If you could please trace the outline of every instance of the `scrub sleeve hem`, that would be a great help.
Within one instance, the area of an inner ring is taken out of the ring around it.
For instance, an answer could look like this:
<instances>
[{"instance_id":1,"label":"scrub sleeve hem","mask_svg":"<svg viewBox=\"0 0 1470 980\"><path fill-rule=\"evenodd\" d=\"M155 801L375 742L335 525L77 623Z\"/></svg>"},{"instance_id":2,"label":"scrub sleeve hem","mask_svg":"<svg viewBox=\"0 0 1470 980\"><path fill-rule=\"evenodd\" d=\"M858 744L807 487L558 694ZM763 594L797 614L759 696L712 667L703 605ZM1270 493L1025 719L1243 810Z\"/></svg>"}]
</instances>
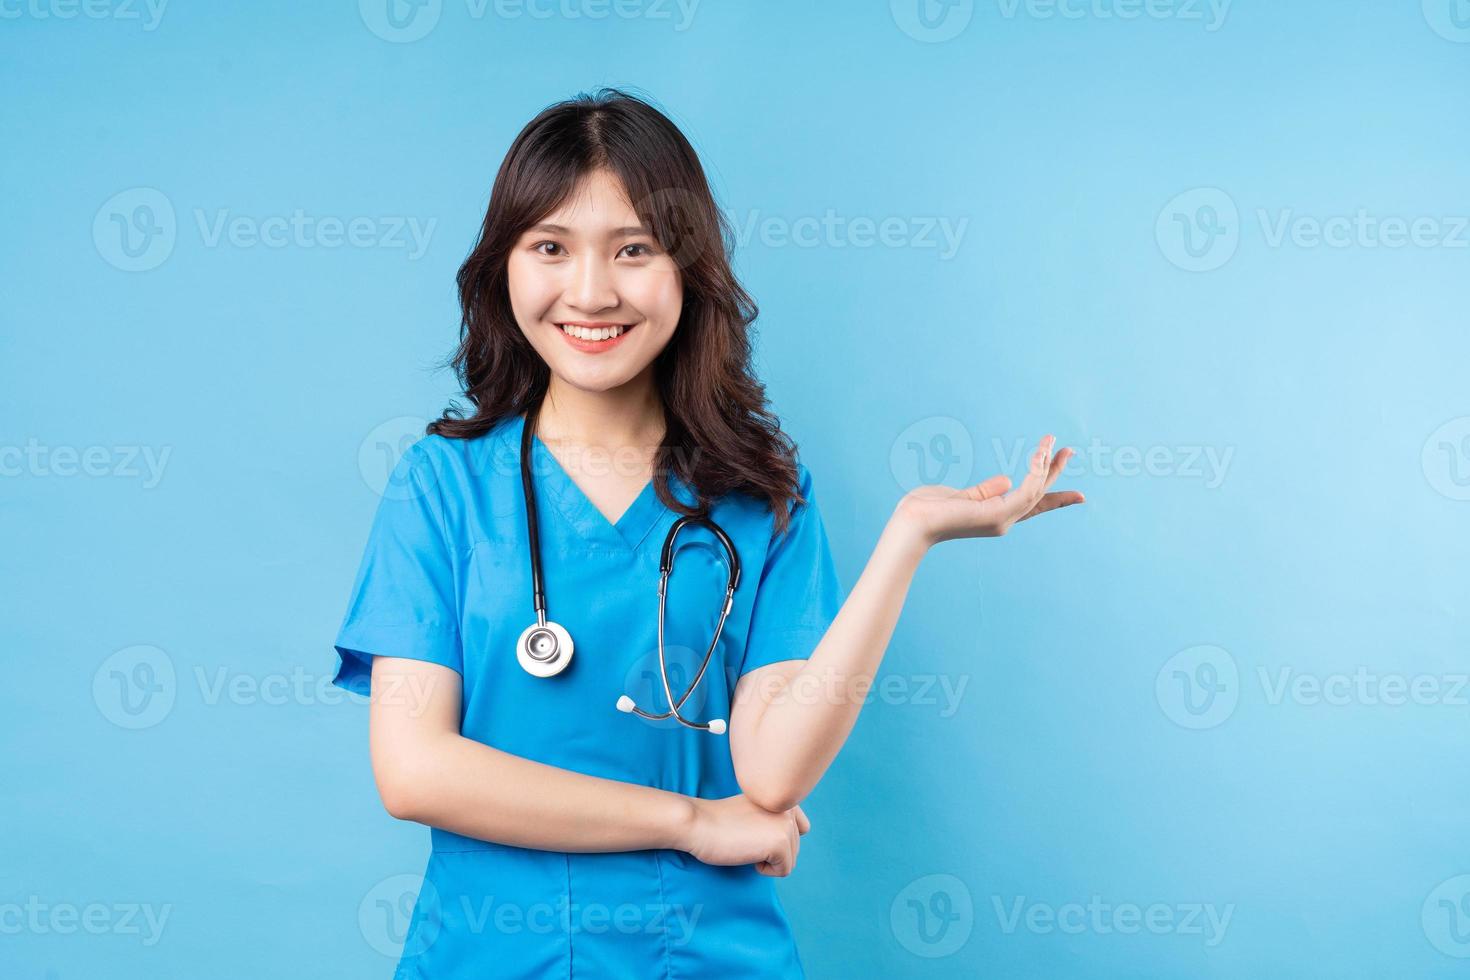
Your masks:
<instances>
[{"instance_id":1,"label":"scrub sleeve hem","mask_svg":"<svg viewBox=\"0 0 1470 980\"><path fill-rule=\"evenodd\" d=\"M784 661L810 659L811 654L827 631L826 626L804 626L767 632L747 643L747 656L741 665L739 677L761 667Z\"/></svg>"},{"instance_id":2,"label":"scrub sleeve hem","mask_svg":"<svg viewBox=\"0 0 1470 980\"><path fill-rule=\"evenodd\" d=\"M445 666L463 675L462 659L457 631L433 624L419 623L402 625L352 624L343 627L336 641L335 648L340 658L339 668L331 683L353 693L370 697L371 661L375 655L418 660Z\"/></svg>"}]
</instances>

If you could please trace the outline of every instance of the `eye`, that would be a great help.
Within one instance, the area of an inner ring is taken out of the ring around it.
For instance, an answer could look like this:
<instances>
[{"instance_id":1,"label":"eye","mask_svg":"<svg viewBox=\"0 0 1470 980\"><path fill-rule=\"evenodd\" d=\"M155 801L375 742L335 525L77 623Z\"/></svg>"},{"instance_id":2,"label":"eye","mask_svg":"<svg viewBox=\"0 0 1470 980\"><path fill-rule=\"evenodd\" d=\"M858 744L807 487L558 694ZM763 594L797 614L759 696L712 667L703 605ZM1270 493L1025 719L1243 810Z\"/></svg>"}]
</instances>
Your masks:
<instances>
[{"instance_id":1,"label":"eye","mask_svg":"<svg viewBox=\"0 0 1470 980\"><path fill-rule=\"evenodd\" d=\"M561 247L558 243L550 241L543 241L532 246L532 250L544 255L551 256L555 254L542 251L542 246L550 246L558 250Z\"/></svg>"},{"instance_id":2,"label":"eye","mask_svg":"<svg viewBox=\"0 0 1470 980\"><path fill-rule=\"evenodd\" d=\"M632 243L624 247L627 249L643 249L642 254L630 256L636 258L642 258L650 256L654 254L654 250L648 245L640 243Z\"/></svg>"}]
</instances>

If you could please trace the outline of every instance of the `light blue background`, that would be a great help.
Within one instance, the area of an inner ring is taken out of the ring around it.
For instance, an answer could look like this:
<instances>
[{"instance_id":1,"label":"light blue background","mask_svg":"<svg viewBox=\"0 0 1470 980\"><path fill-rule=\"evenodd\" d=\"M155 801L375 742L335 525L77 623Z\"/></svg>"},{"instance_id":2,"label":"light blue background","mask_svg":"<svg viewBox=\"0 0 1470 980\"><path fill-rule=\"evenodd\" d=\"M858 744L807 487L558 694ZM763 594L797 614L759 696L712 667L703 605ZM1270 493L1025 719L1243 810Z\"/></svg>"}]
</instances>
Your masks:
<instances>
[{"instance_id":1,"label":"light blue background","mask_svg":"<svg viewBox=\"0 0 1470 980\"><path fill-rule=\"evenodd\" d=\"M1020 526L1008 538L944 543L923 562L882 668L891 692L866 708L845 750L806 805L814 824L794 875L779 884L812 977L1454 977L1470 953L1467 832L1466 535L1470 528L1470 344L1466 102L1470 43L1446 0L1238 0L1220 21L1202 1L1073 0L1064 10L997 0L957 5L929 31L902 2L798 4L703 0L688 20L675 4L629 3L601 19L434 2L395 40L379 5L282 3L131 5L6 0L0 25L5 236L0 241L0 509L7 676L0 690L5 832L0 838L0 973L17 978L390 975L378 900L423 869L428 831L385 815L370 777L364 704L319 692L390 452L454 390L438 362L456 338L455 270L472 244L497 166L514 133L545 104L600 84L629 85L661 102L694 143L743 240L738 270L761 306L758 359L772 399L811 468L845 588L851 589L892 506L921 473L957 485L999 472L1046 431L1084 452L1061 485L1085 491L1088 504ZM280 247L208 235L221 215L250 227L295 213L367 223L369 244L334 246L304 231ZM1344 248L1273 236L1279 222L1362 214ZM1331 684L1360 670L1370 686L1337 704L1278 690L1281 678ZM130 259L113 216L166 230L166 216L142 187L163 196L175 228ZM1120 934L1116 906L1163 904L1171 925ZM1387 217L1454 244L1372 247ZM432 229L421 256L380 238L399 217ZM830 212L842 221L806 247L777 234ZM891 244L860 245L847 222L893 218ZM952 256L919 231L939 221L965 229ZM1418 703L1384 704L1383 681L1423 685ZM1221 937L1190 906L1231 915ZM169 916L156 936L129 904ZM66 462L93 446L91 476ZM1079 921L1068 905L1110 907Z\"/></svg>"}]
</instances>

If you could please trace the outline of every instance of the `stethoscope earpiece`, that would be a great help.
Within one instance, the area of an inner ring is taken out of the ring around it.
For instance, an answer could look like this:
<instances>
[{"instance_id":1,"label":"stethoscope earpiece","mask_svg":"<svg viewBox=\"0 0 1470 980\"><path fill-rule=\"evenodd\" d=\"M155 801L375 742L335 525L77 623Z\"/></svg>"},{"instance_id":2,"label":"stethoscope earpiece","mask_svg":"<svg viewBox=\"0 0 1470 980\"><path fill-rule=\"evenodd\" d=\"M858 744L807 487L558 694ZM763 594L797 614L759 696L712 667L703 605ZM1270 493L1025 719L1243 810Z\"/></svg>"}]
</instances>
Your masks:
<instances>
[{"instance_id":1,"label":"stethoscope earpiece","mask_svg":"<svg viewBox=\"0 0 1470 980\"><path fill-rule=\"evenodd\" d=\"M696 689L708 666L731 608L740 575L739 557L730 538L712 519L701 514L680 517L669 530L661 553L658 589L658 658L663 689L670 706L670 711L656 714L644 711L627 695L620 696L616 704L617 710L653 720L675 717L683 726L721 735L727 731L726 721L718 718L703 724L685 719L679 709ZM675 701L669 682L664 647L664 621L668 578L672 570L674 541L681 529L692 524L704 526L714 534L726 552L729 562L726 593L718 623L703 662L684 694ZM523 492L526 505L533 597L537 620L523 631L517 643L517 658L524 670L535 676L550 677L562 672L571 661L574 647L569 633L558 624L547 620L540 562L537 513L530 464L532 440L538 405L526 411L521 440L521 465Z\"/></svg>"}]
</instances>

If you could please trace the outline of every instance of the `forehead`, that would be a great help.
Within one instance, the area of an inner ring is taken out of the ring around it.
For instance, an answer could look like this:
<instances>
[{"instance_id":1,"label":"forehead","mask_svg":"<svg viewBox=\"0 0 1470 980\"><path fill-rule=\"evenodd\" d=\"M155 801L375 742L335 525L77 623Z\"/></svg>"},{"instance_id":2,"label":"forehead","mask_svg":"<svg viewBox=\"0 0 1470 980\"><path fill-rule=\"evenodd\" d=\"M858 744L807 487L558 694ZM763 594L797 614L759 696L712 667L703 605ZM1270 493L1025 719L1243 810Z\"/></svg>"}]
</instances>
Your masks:
<instances>
[{"instance_id":1,"label":"forehead","mask_svg":"<svg viewBox=\"0 0 1470 980\"><path fill-rule=\"evenodd\" d=\"M647 232L630 202L621 181L608 171L599 169L583 176L578 182L566 200L546 215L533 229L552 230L561 229L566 233L575 233L593 236L623 235Z\"/></svg>"}]
</instances>

